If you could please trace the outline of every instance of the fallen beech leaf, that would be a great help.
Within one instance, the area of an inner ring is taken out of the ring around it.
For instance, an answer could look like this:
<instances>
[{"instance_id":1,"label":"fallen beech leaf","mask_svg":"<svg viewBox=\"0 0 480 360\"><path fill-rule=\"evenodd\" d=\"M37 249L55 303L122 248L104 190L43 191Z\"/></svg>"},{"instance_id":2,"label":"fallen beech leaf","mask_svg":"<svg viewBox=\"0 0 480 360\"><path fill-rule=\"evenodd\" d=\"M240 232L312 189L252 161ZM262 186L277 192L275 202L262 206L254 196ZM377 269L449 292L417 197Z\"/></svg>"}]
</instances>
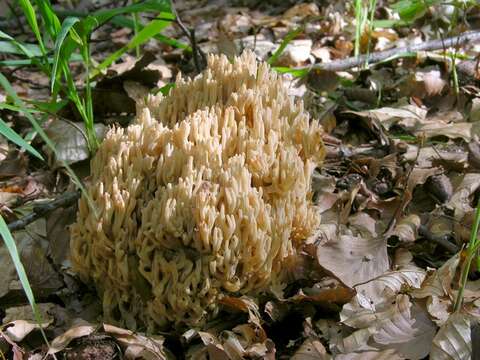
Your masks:
<instances>
[{"instance_id":1,"label":"fallen beech leaf","mask_svg":"<svg viewBox=\"0 0 480 360\"><path fill-rule=\"evenodd\" d=\"M421 221L419 216L415 214L411 214L401 219L399 222L398 222L393 230L387 234L388 237L392 236L396 236L400 241L405 242L414 242L417 238L417 232L420 225Z\"/></svg>"},{"instance_id":2,"label":"fallen beech leaf","mask_svg":"<svg viewBox=\"0 0 480 360\"><path fill-rule=\"evenodd\" d=\"M283 16L284 18L289 19L296 17L296 21L300 20L307 16L319 16L320 12L318 7L315 3L311 2L313 3L307 3L297 4L292 7L285 12Z\"/></svg>"},{"instance_id":3,"label":"fallen beech leaf","mask_svg":"<svg viewBox=\"0 0 480 360\"><path fill-rule=\"evenodd\" d=\"M334 279L327 279L310 288L304 288L299 291L299 293L288 299L286 301L297 303L311 302L314 303L321 304L327 307L332 304L337 304L342 305L348 303L355 295L355 290L342 284L338 281Z\"/></svg>"},{"instance_id":4,"label":"fallen beech leaf","mask_svg":"<svg viewBox=\"0 0 480 360\"><path fill-rule=\"evenodd\" d=\"M444 147L436 145L434 146L421 147L419 150L417 145L408 145L406 152L403 154L402 158L409 162L416 161L417 166L423 168L442 166L445 169L449 170L450 169L460 172L467 167L467 153L463 147L454 147L450 144L447 143Z\"/></svg>"},{"instance_id":5,"label":"fallen beech leaf","mask_svg":"<svg viewBox=\"0 0 480 360\"><path fill-rule=\"evenodd\" d=\"M103 324L103 328L106 334L110 335L118 341L118 343L126 347L125 352L125 358L133 360L135 359L156 360L165 360L170 358L164 347L164 336L146 336L139 333L135 333L132 331L107 324Z\"/></svg>"},{"instance_id":6,"label":"fallen beech leaf","mask_svg":"<svg viewBox=\"0 0 480 360\"><path fill-rule=\"evenodd\" d=\"M404 360L404 357L400 356L394 349L387 349L389 350L373 351L366 351L347 354L340 354L335 357L335 359L342 360Z\"/></svg>"},{"instance_id":7,"label":"fallen beech leaf","mask_svg":"<svg viewBox=\"0 0 480 360\"><path fill-rule=\"evenodd\" d=\"M293 40L288 44L279 58L276 63L276 65L281 66L299 66L303 64L310 59L311 55L311 51L313 42L309 39L301 39L297 40Z\"/></svg>"},{"instance_id":8,"label":"fallen beech leaf","mask_svg":"<svg viewBox=\"0 0 480 360\"><path fill-rule=\"evenodd\" d=\"M418 124L422 123L425 119L428 111L415 105L405 105L405 106L398 108L387 107L364 111L346 111L346 113L351 113L363 117L367 117L378 121L387 129L396 124L398 124L408 129L414 128Z\"/></svg>"},{"instance_id":9,"label":"fallen beech leaf","mask_svg":"<svg viewBox=\"0 0 480 360\"><path fill-rule=\"evenodd\" d=\"M456 220L460 220L466 213L473 210L470 199L480 186L480 174L476 173L468 173L463 176L462 182L458 186L454 188L453 194L450 200L445 206L454 210L455 218Z\"/></svg>"},{"instance_id":10,"label":"fallen beech leaf","mask_svg":"<svg viewBox=\"0 0 480 360\"><path fill-rule=\"evenodd\" d=\"M472 139L472 132L473 124L465 122L445 124L445 123L434 122L430 122L419 126L415 131L414 129L414 134L418 136L424 136L428 138L439 136L445 136L452 139L461 138L468 142Z\"/></svg>"},{"instance_id":11,"label":"fallen beech leaf","mask_svg":"<svg viewBox=\"0 0 480 360\"><path fill-rule=\"evenodd\" d=\"M50 343L50 347L47 354L55 354L65 349L69 345L72 340L92 334L95 331L96 327L92 325L80 325L72 328L68 330L63 334L57 337Z\"/></svg>"},{"instance_id":12,"label":"fallen beech leaf","mask_svg":"<svg viewBox=\"0 0 480 360\"><path fill-rule=\"evenodd\" d=\"M372 336L372 341L371 345L379 349L395 349L397 353L408 359L423 359L430 351L431 343L436 331L436 327L422 308L411 303L408 295L397 295L393 301L389 301L376 305L374 310L369 308L355 307L345 307L341 314L342 323L354 328L363 329L369 329Z\"/></svg>"},{"instance_id":13,"label":"fallen beech leaf","mask_svg":"<svg viewBox=\"0 0 480 360\"><path fill-rule=\"evenodd\" d=\"M430 353L430 358L436 360L438 359L453 360L471 359L472 348L470 322L469 315L457 312L452 314L438 332L433 340L432 349Z\"/></svg>"},{"instance_id":14,"label":"fallen beech leaf","mask_svg":"<svg viewBox=\"0 0 480 360\"><path fill-rule=\"evenodd\" d=\"M52 121L45 131L50 139L55 145L57 151L55 161L55 167L62 167L64 162L70 164L85 160L90 157L90 153L86 139L86 132L84 123L73 123L61 121ZM94 126L98 139L102 139L106 131L106 127L102 124L97 123Z\"/></svg>"},{"instance_id":15,"label":"fallen beech leaf","mask_svg":"<svg viewBox=\"0 0 480 360\"><path fill-rule=\"evenodd\" d=\"M303 343L300 347L291 358L293 360L330 360L332 355L327 354L326 350L322 343L318 339L308 338Z\"/></svg>"},{"instance_id":16,"label":"fallen beech leaf","mask_svg":"<svg viewBox=\"0 0 480 360\"><path fill-rule=\"evenodd\" d=\"M458 266L460 262L460 253L457 253L446 262L437 270L428 275L422 284L421 288L415 290L411 293L414 298L427 298L427 309L435 322L440 326L444 324L447 320L449 316L449 309L452 304L452 299L456 299L456 292L453 288L454 284L453 282L456 277Z\"/></svg>"},{"instance_id":17,"label":"fallen beech leaf","mask_svg":"<svg viewBox=\"0 0 480 360\"><path fill-rule=\"evenodd\" d=\"M50 321L44 322L41 325L34 321L20 320L16 320L4 325L3 324L5 334L9 335L9 338L16 342L20 342L29 334L34 330L42 328L46 328L53 322L53 318Z\"/></svg>"},{"instance_id":18,"label":"fallen beech leaf","mask_svg":"<svg viewBox=\"0 0 480 360\"><path fill-rule=\"evenodd\" d=\"M402 288L419 289L426 275L425 270L418 267L413 264L408 264L403 266L396 270L389 271L374 279L371 282L376 288L381 290L370 298L377 303L384 301L387 301L400 292Z\"/></svg>"},{"instance_id":19,"label":"fallen beech leaf","mask_svg":"<svg viewBox=\"0 0 480 360\"><path fill-rule=\"evenodd\" d=\"M347 285L351 287L359 283L366 283L357 287L357 291L363 294L368 294L377 292L372 286L366 282L383 274L389 267L387 252L386 240L379 236L375 237L362 235L354 236L350 230L342 226L331 234L332 238L320 239L324 242L318 247L317 254L318 261L321 266L331 272Z\"/></svg>"}]
</instances>

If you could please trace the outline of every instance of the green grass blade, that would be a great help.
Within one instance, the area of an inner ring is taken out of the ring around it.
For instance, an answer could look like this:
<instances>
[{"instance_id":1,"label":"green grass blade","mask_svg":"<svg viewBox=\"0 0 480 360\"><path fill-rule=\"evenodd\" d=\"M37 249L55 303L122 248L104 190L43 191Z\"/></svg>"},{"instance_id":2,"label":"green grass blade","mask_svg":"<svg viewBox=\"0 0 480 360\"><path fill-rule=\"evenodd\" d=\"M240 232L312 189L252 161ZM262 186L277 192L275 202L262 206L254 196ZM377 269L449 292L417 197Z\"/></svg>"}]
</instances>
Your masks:
<instances>
[{"instance_id":1,"label":"green grass blade","mask_svg":"<svg viewBox=\"0 0 480 360\"><path fill-rule=\"evenodd\" d=\"M0 118L0 134L4 136L6 138L20 147L23 148L29 152L33 155L41 160L44 160L40 153L39 153L18 134L12 129Z\"/></svg>"},{"instance_id":2,"label":"green grass blade","mask_svg":"<svg viewBox=\"0 0 480 360\"><path fill-rule=\"evenodd\" d=\"M42 138L51 151L55 154L56 158L60 158L55 146L46 134L42 127L41 127L37 121L29 111L24 103L18 96L4 75L0 73L0 85L4 88L6 92L12 99L15 105L22 109L24 114L28 119L32 125L34 129ZM63 162L62 164L65 168L72 180L85 196L93 212L96 214L96 210L90 197L86 191L80 180L75 173L67 163Z\"/></svg>"},{"instance_id":3,"label":"green grass blade","mask_svg":"<svg viewBox=\"0 0 480 360\"><path fill-rule=\"evenodd\" d=\"M171 20L163 20L165 17L170 18L174 20L173 15L169 14L160 14L162 20L153 20L148 24L125 46L115 52L109 56L92 72L91 76L93 77L97 75L103 70L109 67L113 63L117 60L125 53L146 42L165 28L171 24Z\"/></svg>"},{"instance_id":4,"label":"green grass blade","mask_svg":"<svg viewBox=\"0 0 480 360\"><path fill-rule=\"evenodd\" d=\"M303 27L299 27L289 32L281 43L279 47L272 55L267 61L270 65L274 64L278 59L281 55L289 43L296 37L304 30Z\"/></svg>"},{"instance_id":5,"label":"green grass blade","mask_svg":"<svg viewBox=\"0 0 480 360\"><path fill-rule=\"evenodd\" d=\"M187 44L177 40L161 34L157 34L153 37L157 40L161 42L176 48L184 49L190 52L192 51L191 47ZM114 24L121 27L126 27L134 30L134 24L133 20L126 17L127 16L119 15L114 17L111 21ZM142 29L144 25L139 24L140 29Z\"/></svg>"},{"instance_id":6,"label":"green grass blade","mask_svg":"<svg viewBox=\"0 0 480 360\"><path fill-rule=\"evenodd\" d=\"M42 53L40 49L37 45L29 44L23 44L15 40L10 40L8 41L0 41L0 53L12 54L19 55L24 55L30 58L35 57L42 56Z\"/></svg>"},{"instance_id":7,"label":"green grass blade","mask_svg":"<svg viewBox=\"0 0 480 360\"><path fill-rule=\"evenodd\" d=\"M29 0L18 0L19 4L20 5L27 20L36 38L41 50L43 55L46 55L46 51L40 31L36 17L35 10Z\"/></svg>"},{"instance_id":8,"label":"green grass blade","mask_svg":"<svg viewBox=\"0 0 480 360\"><path fill-rule=\"evenodd\" d=\"M14 38L0 30L0 39L5 39L7 40L17 48L20 52L20 53L25 55L29 58L30 58L37 55L32 53L31 49L35 49L36 51L38 48L38 54L37 56L41 55L39 48L34 45L29 45L25 44L25 45L15 40ZM7 52L9 51L6 51L0 50L0 51ZM17 52L12 52L15 53Z\"/></svg>"},{"instance_id":9,"label":"green grass blade","mask_svg":"<svg viewBox=\"0 0 480 360\"><path fill-rule=\"evenodd\" d=\"M8 251L14 265L21 284L27 298L34 314L36 322L39 324L42 335L47 346L50 347L48 340L43 330L41 313L38 310L34 295L24 267L20 258L17 246L9 229L8 226L2 216L0 214L0 234Z\"/></svg>"},{"instance_id":10,"label":"green grass blade","mask_svg":"<svg viewBox=\"0 0 480 360\"><path fill-rule=\"evenodd\" d=\"M5 39L12 41L14 40L11 36L0 30L0 38Z\"/></svg>"},{"instance_id":11,"label":"green grass blade","mask_svg":"<svg viewBox=\"0 0 480 360\"><path fill-rule=\"evenodd\" d=\"M16 67L25 66L36 65L39 59L37 58L33 58L29 59L23 59L1 60L0 62L0 66ZM81 62L82 58L80 54L72 54L70 57L69 62ZM52 58L54 57L50 57L46 58L47 63L53 64L54 59Z\"/></svg>"},{"instance_id":12,"label":"green grass blade","mask_svg":"<svg viewBox=\"0 0 480 360\"><path fill-rule=\"evenodd\" d=\"M54 57L53 67L51 77L51 91L53 92L57 77L58 73L61 52L62 46L67 36L72 28L76 23L80 22L80 19L76 17L67 17L62 24L62 25L55 42ZM68 61L65 57L63 60Z\"/></svg>"},{"instance_id":13,"label":"green grass blade","mask_svg":"<svg viewBox=\"0 0 480 360\"><path fill-rule=\"evenodd\" d=\"M472 228L468 245L466 251L466 255L462 269L461 274L460 281L460 285L455 302L454 307L454 311L459 311L463 303L463 299L464 291L466 287L470 270L471 264L477 254L480 243L478 236L478 232L480 225L480 199L477 204L474 220Z\"/></svg>"},{"instance_id":14,"label":"green grass blade","mask_svg":"<svg viewBox=\"0 0 480 360\"><path fill-rule=\"evenodd\" d=\"M104 23L113 17L118 15L125 14L129 14L141 12L160 12L172 14L170 2L169 0L148 0L142 2L119 8L106 10L101 10L97 12L92 15L94 17L98 24L97 26Z\"/></svg>"},{"instance_id":15,"label":"green grass blade","mask_svg":"<svg viewBox=\"0 0 480 360\"><path fill-rule=\"evenodd\" d=\"M52 40L55 39L60 30L61 26L60 21L53 9L49 0L34 0L40 12L42 18L45 24L45 26Z\"/></svg>"},{"instance_id":16,"label":"green grass blade","mask_svg":"<svg viewBox=\"0 0 480 360\"><path fill-rule=\"evenodd\" d=\"M292 75L295 77L299 78L303 77L309 73L307 72L311 71L307 68L299 68L279 67L273 67L274 70L278 72L283 74L287 73Z\"/></svg>"}]
</instances>

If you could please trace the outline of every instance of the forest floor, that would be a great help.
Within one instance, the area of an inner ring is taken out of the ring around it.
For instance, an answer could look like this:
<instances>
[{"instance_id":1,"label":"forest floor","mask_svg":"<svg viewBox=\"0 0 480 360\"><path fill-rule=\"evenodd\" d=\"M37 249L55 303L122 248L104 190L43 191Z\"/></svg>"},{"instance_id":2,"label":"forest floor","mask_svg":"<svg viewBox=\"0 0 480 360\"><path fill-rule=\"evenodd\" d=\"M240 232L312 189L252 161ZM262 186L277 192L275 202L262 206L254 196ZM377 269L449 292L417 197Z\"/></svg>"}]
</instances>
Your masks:
<instances>
[{"instance_id":1,"label":"forest floor","mask_svg":"<svg viewBox=\"0 0 480 360\"><path fill-rule=\"evenodd\" d=\"M12 233L42 320L35 317L7 245L0 247L0 359L183 359L438 359L480 359L480 280L478 248L480 244L474 231L480 217L475 211L480 199L480 8L473 2L459 2L456 7L434 0L428 8L423 1L403 0L393 7L386 1L364 3L362 12L350 1L330 2L187 0L173 2L178 16L155 37L131 47L135 31L120 21L110 21L91 32L90 47L94 67L120 49L129 49L97 76L92 89L94 128L101 137L110 125L126 126L135 116L135 93L167 90L180 71L183 76L195 76L204 68L204 53L223 53L232 58L251 48L260 60L268 60L276 70L285 73L293 97L302 98L309 113L323 125L327 155L324 164L315 171L313 181L314 201L322 215L321 225L303 247L303 260L283 297L239 298L226 307L223 319L202 330L189 329L150 336L103 323L101 303L94 291L74 276L69 259L69 225L75 221L78 193L65 164L82 180L88 179L90 158L83 119L69 100L59 111L40 107L51 98L51 79L34 66L19 66L8 62L20 58L0 41L0 70L30 110L19 112L9 92L0 93L0 117L46 158L44 162L0 136L0 211ZM26 44L36 41L20 8L12 1L0 21L1 31ZM79 17L120 5L114 1L51 1L60 19ZM40 136L32 136L31 115L37 117L56 150L52 150ZM81 90L86 69L80 60L69 64L75 83ZM139 13L136 21L147 24L156 14ZM365 56L356 64L355 51ZM355 26L363 16L363 27ZM49 341L47 347L41 329Z\"/></svg>"}]
</instances>

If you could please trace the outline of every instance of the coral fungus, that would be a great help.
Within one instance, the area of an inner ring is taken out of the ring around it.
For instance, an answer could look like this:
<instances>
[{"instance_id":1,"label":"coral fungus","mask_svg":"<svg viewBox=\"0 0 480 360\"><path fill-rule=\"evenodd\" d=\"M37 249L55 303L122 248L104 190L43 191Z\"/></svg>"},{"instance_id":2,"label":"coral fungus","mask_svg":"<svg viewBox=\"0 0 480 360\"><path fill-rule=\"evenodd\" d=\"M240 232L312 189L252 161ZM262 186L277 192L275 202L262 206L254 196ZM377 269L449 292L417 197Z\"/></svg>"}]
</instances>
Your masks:
<instances>
[{"instance_id":1,"label":"coral fungus","mask_svg":"<svg viewBox=\"0 0 480 360\"><path fill-rule=\"evenodd\" d=\"M315 121L311 121L301 102L290 97L283 78L263 63L257 63L254 54L248 51L230 63L225 56L209 56L207 70L192 80L179 79L168 96L150 96L139 105L136 121L126 128L111 128L91 163L91 185L88 192L97 211L92 211L85 197L80 200L77 220L71 229L71 256L74 268L84 281L93 281L102 296L105 318L131 328L146 327L150 332L170 324L198 326L218 314L220 298L226 295L255 294L269 290L270 286L284 281L283 260L295 254L305 238L311 234L320 219L311 201L311 173L324 157L321 126Z\"/></svg>"}]
</instances>

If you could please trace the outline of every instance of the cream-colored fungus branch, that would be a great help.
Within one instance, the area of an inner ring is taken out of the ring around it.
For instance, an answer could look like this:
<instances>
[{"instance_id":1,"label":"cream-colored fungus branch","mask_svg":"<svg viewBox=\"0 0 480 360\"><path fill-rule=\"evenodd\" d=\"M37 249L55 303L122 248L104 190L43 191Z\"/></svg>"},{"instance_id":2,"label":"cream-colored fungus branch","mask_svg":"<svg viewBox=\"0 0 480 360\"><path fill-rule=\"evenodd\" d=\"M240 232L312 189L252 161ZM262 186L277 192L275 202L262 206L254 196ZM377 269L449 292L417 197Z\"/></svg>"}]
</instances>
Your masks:
<instances>
[{"instance_id":1,"label":"cream-colored fungus branch","mask_svg":"<svg viewBox=\"0 0 480 360\"><path fill-rule=\"evenodd\" d=\"M301 102L290 97L282 77L271 70L266 63L257 63L253 53L247 52L230 63L225 56L209 56L206 72L191 80L177 79L176 87L165 97L161 95L148 98L139 109L135 122L126 129L114 128L109 131L91 164L91 183L89 193L98 209L98 218L89 208L85 198L80 199L77 220L71 229L71 255L74 268L86 282L93 281L101 295L106 319L134 329L145 327L151 332L172 324L198 326L215 316L219 309L218 301L224 295L251 294L268 291L271 285L284 281L283 261L293 255L318 224L319 219L311 200L311 175L314 168L323 160L325 151L321 138L322 130L316 121L311 121Z\"/></svg>"}]
</instances>

